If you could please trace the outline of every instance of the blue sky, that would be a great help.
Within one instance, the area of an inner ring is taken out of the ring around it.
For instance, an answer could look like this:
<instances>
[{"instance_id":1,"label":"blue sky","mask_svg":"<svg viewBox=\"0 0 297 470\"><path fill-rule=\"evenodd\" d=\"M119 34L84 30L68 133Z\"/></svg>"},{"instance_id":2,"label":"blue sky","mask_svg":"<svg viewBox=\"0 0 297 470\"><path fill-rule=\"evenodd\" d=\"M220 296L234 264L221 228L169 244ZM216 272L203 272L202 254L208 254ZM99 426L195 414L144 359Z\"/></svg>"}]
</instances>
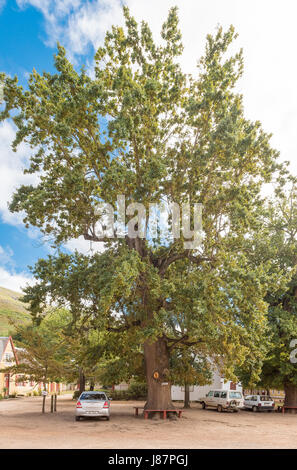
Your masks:
<instances>
[{"instance_id":1,"label":"blue sky","mask_svg":"<svg viewBox=\"0 0 297 470\"><path fill-rule=\"evenodd\" d=\"M227 28L232 23L239 34L236 48L244 47L245 73L239 89L244 93L244 103L247 117L254 120L259 119L263 124L264 129L273 133L272 143L281 153L281 158L291 161L293 173L297 174L297 144L296 139L297 117L297 60L296 55L297 31L295 26L296 6L294 0L283 2L272 0L241 2L237 0L211 0L205 2L194 0L125 0L136 20L144 19L149 22L154 35L158 40L158 33L170 7L178 4L180 12L180 24L183 35L185 48L181 61L185 72L196 73L196 63L203 52L206 33L214 33L218 22ZM0 0L0 71L12 75L16 75L25 87L28 75L34 67L39 71L53 71L53 58L56 42L60 41L67 49L68 55L77 67L85 63L88 73L92 74L92 62L95 49L102 43L106 31L113 24L123 24L121 0ZM30 151L23 144L16 154L11 151L10 146L15 130L10 121L0 124L0 286L18 290L30 280L30 273L27 266L35 263L38 258L46 256L51 251L35 228L25 229L19 216L8 213L7 204L15 188L19 185L31 181L29 176L23 176L23 169L27 164ZM76 248L85 252L90 248L84 240L71 240L68 245L69 250Z\"/></svg>"},{"instance_id":2,"label":"blue sky","mask_svg":"<svg viewBox=\"0 0 297 470\"><path fill-rule=\"evenodd\" d=\"M2 8L0 15L0 70L10 75L17 75L21 83L25 86L27 73L37 66L41 70L53 70L52 61L53 49L44 44L45 35L43 14L32 7L21 10L14 0L10 0ZM0 285L10 288L19 290L20 286L28 275L28 265L32 265L38 258L46 256L49 250L42 242L38 234L29 233L20 223L13 222L5 223L6 219L2 214L0 226L0 274ZM6 201L1 201L3 206Z\"/></svg>"},{"instance_id":3,"label":"blue sky","mask_svg":"<svg viewBox=\"0 0 297 470\"><path fill-rule=\"evenodd\" d=\"M54 72L53 55L55 51L55 41L51 43L48 39L46 19L42 11L34 6L13 0L10 0L2 4L0 12L0 71L12 76L17 75L20 83L25 87L28 75L34 67L40 72L44 70ZM0 235L0 286L18 290L27 283L31 276L28 266L33 265L39 257L45 257L51 250L37 229L26 229L22 223L21 217L10 215L7 208L7 203L14 189L20 181L20 175L27 159L27 151L20 152L21 165L14 153L8 150L13 134L9 133L11 126L7 132L10 138L2 138L0 129L0 145L5 146L6 151L0 153L0 169L5 160L10 160L8 166L11 182L10 187L5 189L1 202ZM7 168L0 173L0 181L2 188L6 186L5 179ZM84 56L78 59L76 64L88 61L88 50ZM15 159L15 165L11 165L11 159Z\"/></svg>"},{"instance_id":4,"label":"blue sky","mask_svg":"<svg viewBox=\"0 0 297 470\"><path fill-rule=\"evenodd\" d=\"M14 0L10 0L3 8L0 17L0 42L1 46L0 65L0 70L13 75L17 74L21 82L25 83L26 74L38 65L41 70L51 69L52 61L52 50L44 44L45 35L44 28L44 21L41 12L32 7L28 7L21 11Z\"/></svg>"}]
</instances>

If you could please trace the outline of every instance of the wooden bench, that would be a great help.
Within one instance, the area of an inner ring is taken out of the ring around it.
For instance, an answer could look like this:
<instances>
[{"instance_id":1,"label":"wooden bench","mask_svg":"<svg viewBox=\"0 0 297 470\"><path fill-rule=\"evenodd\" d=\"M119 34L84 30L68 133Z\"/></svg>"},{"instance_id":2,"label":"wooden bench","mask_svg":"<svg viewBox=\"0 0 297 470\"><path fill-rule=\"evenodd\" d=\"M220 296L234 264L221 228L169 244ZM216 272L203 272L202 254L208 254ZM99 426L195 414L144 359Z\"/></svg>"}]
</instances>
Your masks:
<instances>
[{"instance_id":1,"label":"wooden bench","mask_svg":"<svg viewBox=\"0 0 297 470\"><path fill-rule=\"evenodd\" d=\"M282 413L285 413L285 409L293 409L297 410L297 406L291 406L283 405L282 408Z\"/></svg>"},{"instance_id":2,"label":"wooden bench","mask_svg":"<svg viewBox=\"0 0 297 470\"><path fill-rule=\"evenodd\" d=\"M169 409L166 410L162 409L146 409L145 410L143 406L136 406L138 407L134 407L135 411L135 416L138 416L139 414L139 409L143 409L144 409L144 419L148 419L148 416L149 412L159 412L163 414L163 419L166 419L167 417L167 413L169 412L173 412L177 413L179 418L181 417L182 413L185 410Z\"/></svg>"}]
</instances>

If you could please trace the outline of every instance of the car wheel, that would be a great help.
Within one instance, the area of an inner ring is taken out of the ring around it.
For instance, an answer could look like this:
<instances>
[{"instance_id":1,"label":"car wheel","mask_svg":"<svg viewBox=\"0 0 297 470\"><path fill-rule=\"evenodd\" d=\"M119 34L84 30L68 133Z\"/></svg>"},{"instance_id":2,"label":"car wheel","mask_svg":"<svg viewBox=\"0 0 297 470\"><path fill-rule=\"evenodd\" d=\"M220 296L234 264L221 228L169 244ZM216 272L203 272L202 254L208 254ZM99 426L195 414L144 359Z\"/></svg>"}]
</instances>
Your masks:
<instances>
[{"instance_id":1,"label":"car wheel","mask_svg":"<svg viewBox=\"0 0 297 470\"><path fill-rule=\"evenodd\" d=\"M109 415L108 417L107 415L106 420L109 421L110 419Z\"/></svg>"},{"instance_id":2,"label":"car wheel","mask_svg":"<svg viewBox=\"0 0 297 470\"><path fill-rule=\"evenodd\" d=\"M218 405L217 407L217 411L220 412L222 412L223 409L221 405Z\"/></svg>"},{"instance_id":3,"label":"car wheel","mask_svg":"<svg viewBox=\"0 0 297 470\"><path fill-rule=\"evenodd\" d=\"M252 409L253 412L257 412L258 410L259 409L255 406L253 406Z\"/></svg>"},{"instance_id":4,"label":"car wheel","mask_svg":"<svg viewBox=\"0 0 297 470\"><path fill-rule=\"evenodd\" d=\"M80 417L78 416L76 416L75 419L75 421L80 421Z\"/></svg>"},{"instance_id":5,"label":"car wheel","mask_svg":"<svg viewBox=\"0 0 297 470\"><path fill-rule=\"evenodd\" d=\"M202 409L206 409L206 406L205 402L202 402Z\"/></svg>"}]
</instances>

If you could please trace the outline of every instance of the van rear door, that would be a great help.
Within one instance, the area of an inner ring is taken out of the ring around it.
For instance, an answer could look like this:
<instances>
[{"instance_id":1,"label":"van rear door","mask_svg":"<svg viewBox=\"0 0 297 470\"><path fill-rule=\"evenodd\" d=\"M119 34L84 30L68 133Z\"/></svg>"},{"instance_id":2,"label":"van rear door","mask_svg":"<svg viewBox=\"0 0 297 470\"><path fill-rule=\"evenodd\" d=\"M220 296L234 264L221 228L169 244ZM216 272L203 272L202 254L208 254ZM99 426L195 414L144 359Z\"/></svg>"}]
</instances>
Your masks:
<instances>
[{"instance_id":1,"label":"van rear door","mask_svg":"<svg viewBox=\"0 0 297 470\"><path fill-rule=\"evenodd\" d=\"M205 402L208 406L212 406L213 404L213 391L209 391L206 397Z\"/></svg>"}]
</instances>

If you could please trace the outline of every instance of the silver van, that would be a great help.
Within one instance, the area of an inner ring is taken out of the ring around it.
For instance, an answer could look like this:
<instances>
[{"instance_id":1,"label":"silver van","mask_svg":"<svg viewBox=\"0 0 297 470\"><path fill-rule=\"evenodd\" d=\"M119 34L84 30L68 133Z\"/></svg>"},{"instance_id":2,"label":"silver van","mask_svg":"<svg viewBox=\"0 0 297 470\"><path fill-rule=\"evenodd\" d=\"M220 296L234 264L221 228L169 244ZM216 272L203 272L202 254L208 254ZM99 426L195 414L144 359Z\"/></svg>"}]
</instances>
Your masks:
<instances>
[{"instance_id":1,"label":"silver van","mask_svg":"<svg viewBox=\"0 0 297 470\"><path fill-rule=\"evenodd\" d=\"M204 397L199 400L202 405L203 410L208 407L212 407L218 409L216 410L220 412L224 410L232 410L236 412L238 411L238 409L243 407L243 397L241 391L229 390L212 390L207 393L205 397Z\"/></svg>"}]
</instances>

